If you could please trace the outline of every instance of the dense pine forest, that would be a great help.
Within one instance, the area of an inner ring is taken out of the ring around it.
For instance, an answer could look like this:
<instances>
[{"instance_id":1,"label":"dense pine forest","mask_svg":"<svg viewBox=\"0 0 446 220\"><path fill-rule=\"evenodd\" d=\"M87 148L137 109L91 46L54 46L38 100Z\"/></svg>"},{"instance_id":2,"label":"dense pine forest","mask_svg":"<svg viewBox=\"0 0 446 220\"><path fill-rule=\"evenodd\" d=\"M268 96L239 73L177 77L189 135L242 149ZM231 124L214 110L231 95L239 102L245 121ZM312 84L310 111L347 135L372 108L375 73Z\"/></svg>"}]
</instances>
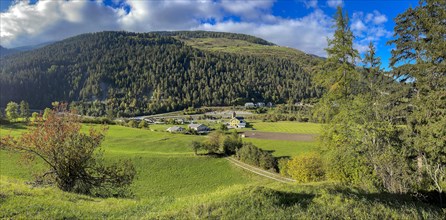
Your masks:
<instances>
[{"instance_id":1,"label":"dense pine forest","mask_svg":"<svg viewBox=\"0 0 446 220\"><path fill-rule=\"evenodd\" d=\"M287 56L276 56L219 52L204 50L186 44L188 39L199 38L230 39L248 42L250 45L275 48L278 47L264 40L247 35L200 31L198 32L156 32L150 33L104 32L81 35L61 41L39 49L3 57L1 61L0 85L1 89L0 105L4 106L10 101L26 100L32 108L42 109L54 101L64 101L76 106L80 113L97 116L101 115L128 116L181 110L188 107L211 106L227 106L241 104L246 101L263 101L277 103L284 103L291 99L296 101L320 97L323 90L313 85L310 69L322 59L301 53L302 60L294 56L292 60Z\"/></svg>"}]
</instances>

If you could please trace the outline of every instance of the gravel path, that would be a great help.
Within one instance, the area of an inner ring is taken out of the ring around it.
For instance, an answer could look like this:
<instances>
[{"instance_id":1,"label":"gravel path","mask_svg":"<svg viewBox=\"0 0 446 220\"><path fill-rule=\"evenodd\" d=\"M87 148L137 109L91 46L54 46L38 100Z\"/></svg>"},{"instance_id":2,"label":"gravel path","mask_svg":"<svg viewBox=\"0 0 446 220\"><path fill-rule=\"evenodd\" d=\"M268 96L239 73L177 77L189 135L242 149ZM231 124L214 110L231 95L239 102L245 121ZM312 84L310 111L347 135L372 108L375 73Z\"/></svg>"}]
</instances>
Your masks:
<instances>
[{"instance_id":1,"label":"gravel path","mask_svg":"<svg viewBox=\"0 0 446 220\"><path fill-rule=\"evenodd\" d=\"M274 173L269 172L254 166L249 165L233 158L229 157L227 158L225 158L235 165L249 171L262 176L269 178L279 182L286 183L295 182L295 180L284 177Z\"/></svg>"}]
</instances>

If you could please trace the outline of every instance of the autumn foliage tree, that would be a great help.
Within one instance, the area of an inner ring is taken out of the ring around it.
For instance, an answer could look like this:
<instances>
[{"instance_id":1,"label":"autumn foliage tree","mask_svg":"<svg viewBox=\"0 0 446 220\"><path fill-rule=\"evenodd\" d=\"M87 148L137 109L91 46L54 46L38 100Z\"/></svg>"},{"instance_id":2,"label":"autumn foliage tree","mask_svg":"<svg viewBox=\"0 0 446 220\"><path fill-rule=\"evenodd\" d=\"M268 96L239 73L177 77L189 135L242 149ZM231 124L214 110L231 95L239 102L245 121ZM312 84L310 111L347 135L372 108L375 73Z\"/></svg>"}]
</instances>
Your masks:
<instances>
[{"instance_id":1,"label":"autumn foliage tree","mask_svg":"<svg viewBox=\"0 0 446 220\"><path fill-rule=\"evenodd\" d=\"M41 159L49 169L41 177L42 179L49 180L57 185L61 190L66 191L85 194L101 196L118 196L125 192L127 187L132 183L136 173L134 166L128 161L121 161L117 163L105 163L103 156L103 152L100 148L102 141L104 140L106 128L98 129L91 128L88 133L81 131L81 124L78 116L62 109L62 111L56 109L49 112L46 120L39 120L31 126L28 132L24 134L19 138L6 137L2 138L2 147L12 150L23 152L27 160Z\"/></svg>"},{"instance_id":2,"label":"autumn foliage tree","mask_svg":"<svg viewBox=\"0 0 446 220\"><path fill-rule=\"evenodd\" d=\"M318 154L314 153L309 153L297 156L296 156L287 162L286 170L286 174L290 176L298 182L306 182L319 181L323 179L325 172L323 168L323 163L321 158Z\"/></svg>"}]
</instances>

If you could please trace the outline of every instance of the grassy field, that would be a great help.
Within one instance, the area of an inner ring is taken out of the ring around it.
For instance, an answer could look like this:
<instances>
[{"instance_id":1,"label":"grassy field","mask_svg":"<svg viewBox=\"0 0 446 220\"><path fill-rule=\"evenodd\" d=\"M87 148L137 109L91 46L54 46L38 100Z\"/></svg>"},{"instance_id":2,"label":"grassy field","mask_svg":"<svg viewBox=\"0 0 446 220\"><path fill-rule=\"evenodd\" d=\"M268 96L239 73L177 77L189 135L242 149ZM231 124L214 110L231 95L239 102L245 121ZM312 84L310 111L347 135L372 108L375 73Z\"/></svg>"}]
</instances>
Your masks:
<instances>
[{"instance_id":1,"label":"grassy field","mask_svg":"<svg viewBox=\"0 0 446 220\"><path fill-rule=\"evenodd\" d=\"M318 147L317 146L317 142L309 142L291 141L279 140L275 140L255 139L249 138L243 140L246 142L250 142L261 148L265 150L272 151L274 156L276 157L291 156L295 156L303 153L317 151Z\"/></svg>"},{"instance_id":2,"label":"grassy field","mask_svg":"<svg viewBox=\"0 0 446 220\"><path fill-rule=\"evenodd\" d=\"M292 122L287 121L281 122L271 122L249 121L250 125L255 129L259 131L272 132L292 133L299 134L319 134L322 127L321 124L312 123Z\"/></svg>"},{"instance_id":3,"label":"grassy field","mask_svg":"<svg viewBox=\"0 0 446 220\"><path fill-rule=\"evenodd\" d=\"M154 132L147 130L117 126L110 126L102 148L105 150L105 157L111 160L130 159L134 164L138 172L138 177L132 187L133 192L139 197L144 197L175 196L207 193L216 189L236 184L247 184L251 182L265 180L232 166L229 162L221 158L213 158L202 156L195 156L189 146L193 140L201 140L206 136L199 136L176 134L171 134L167 132ZM0 151L1 166L0 171L2 175L8 176L21 179L30 179L32 171L42 168L42 164L38 162L29 167L18 165L19 156L5 151ZM7 134L13 128L9 128L2 127L1 134ZM17 134L21 131L16 131L12 134Z\"/></svg>"},{"instance_id":4,"label":"grassy field","mask_svg":"<svg viewBox=\"0 0 446 220\"><path fill-rule=\"evenodd\" d=\"M207 136L198 136L157 132L118 126L110 126L103 146L107 160L131 159L138 171L137 178L131 188L135 197L127 198L96 198L63 192L53 187L33 187L24 183L32 179L32 172L44 168L40 161L25 166L19 165L20 155L0 149L0 218L36 218L59 219L65 218L78 219L105 218L149 218L168 219L172 218L189 219L247 219L344 218L387 219L391 218L410 219L443 219L446 211L413 201L408 197L399 195L373 194L366 194L329 183L291 184L278 183L238 168L223 158L214 158L202 156L194 156L189 146L193 140L203 140ZM315 142L299 142L253 139L246 139L262 148L268 150L274 150L274 156L290 156L305 152L317 150ZM0 126L0 136L9 134L18 135L26 130L26 126L15 125L11 126ZM86 131L88 126L83 126Z\"/></svg>"}]
</instances>

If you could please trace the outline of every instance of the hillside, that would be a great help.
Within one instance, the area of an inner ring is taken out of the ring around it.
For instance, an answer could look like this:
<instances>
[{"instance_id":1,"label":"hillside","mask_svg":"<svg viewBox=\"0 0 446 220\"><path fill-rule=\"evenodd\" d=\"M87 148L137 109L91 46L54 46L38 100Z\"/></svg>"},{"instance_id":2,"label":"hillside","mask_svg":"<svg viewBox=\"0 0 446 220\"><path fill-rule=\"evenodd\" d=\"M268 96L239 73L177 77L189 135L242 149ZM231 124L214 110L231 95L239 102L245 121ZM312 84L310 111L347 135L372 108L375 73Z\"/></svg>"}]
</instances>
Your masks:
<instances>
[{"instance_id":1,"label":"hillside","mask_svg":"<svg viewBox=\"0 0 446 220\"><path fill-rule=\"evenodd\" d=\"M270 101L276 103L284 103L290 99L297 100L320 97L322 90L315 88L311 82L311 70L321 59L293 49L276 46L261 39L246 35L226 33L197 31L199 32L156 32L150 33L104 32L81 35L51 44L42 48L1 58L0 85L0 106L5 106L7 102L25 100L29 102L32 108L43 108L49 106L52 101L76 101L76 105L81 113L91 115L100 115L111 114L119 116L156 113L183 109L190 106L216 106L240 104L246 101Z\"/></svg>"},{"instance_id":2,"label":"hillside","mask_svg":"<svg viewBox=\"0 0 446 220\"><path fill-rule=\"evenodd\" d=\"M2 46L0 46L0 57L6 56L12 54L19 52L18 50L13 49L9 49Z\"/></svg>"},{"instance_id":3,"label":"hillside","mask_svg":"<svg viewBox=\"0 0 446 220\"><path fill-rule=\"evenodd\" d=\"M130 188L134 196L123 198L100 198L64 192L53 186L33 186L27 183L33 180L33 173L46 170L42 161L36 160L29 166L20 164L20 153L0 149L0 218L27 219L31 218L62 219L87 219L106 218L119 219L128 218L163 219L338 219L443 219L445 214L441 208L418 201L408 195L384 193L369 193L331 182L314 182L302 184L277 182L245 170L231 163L227 159L202 156L195 156L189 145L192 141L203 140L204 136L173 134L166 132L131 128L115 125L110 126L103 145L105 158L113 161L130 159L136 166L139 175ZM9 125L0 125L0 132L4 134L19 135L26 131L26 125L16 123ZM270 147L278 151L285 146L284 142L271 140L260 140L255 144L261 147ZM294 153L300 153L300 147L287 144ZM295 124L295 127L308 128L307 124ZM156 125L151 125L151 129L156 129Z\"/></svg>"}]
</instances>

